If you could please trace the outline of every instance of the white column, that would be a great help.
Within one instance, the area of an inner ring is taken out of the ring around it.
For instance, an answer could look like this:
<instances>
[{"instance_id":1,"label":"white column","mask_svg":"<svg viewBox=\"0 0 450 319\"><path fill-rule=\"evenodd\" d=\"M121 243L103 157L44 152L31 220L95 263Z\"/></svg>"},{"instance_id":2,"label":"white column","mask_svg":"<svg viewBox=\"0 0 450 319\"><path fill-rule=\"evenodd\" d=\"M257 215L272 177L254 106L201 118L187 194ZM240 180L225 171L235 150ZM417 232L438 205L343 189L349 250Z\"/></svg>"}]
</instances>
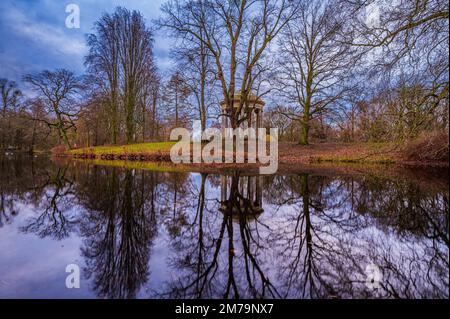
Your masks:
<instances>
[{"instance_id":1,"label":"white column","mask_svg":"<svg viewBox=\"0 0 450 319\"><path fill-rule=\"evenodd\" d=\"M256 114L256 134L259 134L260 122L261 113L260 115L261 110L258 110Z\"/></svg>"}]
</instances>

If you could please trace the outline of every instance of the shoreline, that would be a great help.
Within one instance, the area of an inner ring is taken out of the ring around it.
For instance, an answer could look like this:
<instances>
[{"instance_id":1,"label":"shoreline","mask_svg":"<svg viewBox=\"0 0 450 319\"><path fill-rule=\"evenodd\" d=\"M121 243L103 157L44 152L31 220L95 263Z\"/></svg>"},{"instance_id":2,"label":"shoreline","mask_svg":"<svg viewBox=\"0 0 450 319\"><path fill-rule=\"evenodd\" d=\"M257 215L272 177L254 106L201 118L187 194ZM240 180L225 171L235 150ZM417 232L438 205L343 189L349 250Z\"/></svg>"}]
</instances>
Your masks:
<instances>
[{"instance_id":1,"label":"shoreline","mask_svg":"<svg viewBox=\"0 0 450 319\"><path fill-rule=\"evenodd\" d=\"M405 180L414 181L421 185L426 189L435 185L441 185L441 187L448 187L449 173L449 167L443 167L430 166L424 167L383 164L328 163L288 165L284 164L280 164L276 174L261 175L257 166L247 164L239 166L233 165L224 166L226 165L176 164L169 162L132 161L88 159L78 159L67 157L55 157L51 159L58 165L95 166L125 170L149 171L161 173L178 173L183 174L196 173L210 175L224 175L228 176L237 174L240 176L265 176L267 177L279 175L299 175L306 174L311 176L348 177L360 176L362 178L377 178L400 182Z\"/></svg>"},{"instance_id":2,"label":"shoreline","mask_svg":"<svg viewBox=\"0 0 450 319\"><path fill-rule=\"evenodd\" d=\"M79 160L97 160L113 162L131 162L158 163L184 167L227 168L243 169L258 168L263 164L255 163L183 163L177 164L172 162L168 154L127 154L122 155L106 154L102 155L86 154L81 155L65 154L54 154L53 156L64 158ZM418 161L398 160L386 160L374 161L338 159L332 160L311 159L306 162L302 159L294 159L286 160L280 159L279 166L287 166L291 165L310 166L344 165L374 165L383 166L404 167L415 168L413 167L424 168L449 168L449 162L437 161L428 161L422 162Z\"/></svg>"},{"instance_id":3,"label":"shoreline","mask_svg":"<svg viewBox=\"0 0 450 319\"><path fill-rule=\"evenodd\" d=\"M397 146L391 144L375 143L319 143L303 146L295 143L281 142L279 146L278 166L306 166L353 165L379 165L399 167L438 168L449 168L449 161L419 161L405 158ZM172 142L162 142L160 143L147 143L113 146L103 146L77 149L60 153L53 153L54 156L88 160L162 163L182 167L190 167L197 170L199 166L206 169L257 169L262 165L258 163L224 163L185 163L173 164L170 157L170 147L176 143Z\"/></svg>"}]
</instances>

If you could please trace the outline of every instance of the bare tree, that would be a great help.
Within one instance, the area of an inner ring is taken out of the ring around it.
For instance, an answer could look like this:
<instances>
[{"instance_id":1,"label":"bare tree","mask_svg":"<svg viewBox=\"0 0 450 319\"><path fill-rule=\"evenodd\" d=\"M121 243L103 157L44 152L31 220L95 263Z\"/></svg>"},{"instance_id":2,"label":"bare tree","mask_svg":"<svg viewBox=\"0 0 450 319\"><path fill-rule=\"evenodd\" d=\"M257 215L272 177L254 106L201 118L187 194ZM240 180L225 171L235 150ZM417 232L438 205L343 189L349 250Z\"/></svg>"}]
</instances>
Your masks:
<instances>
[{"instance_id":1,"label":"bare tree","mask_svg":"<svg viewBox=\"0 0 450 319\"><path fill-rule=\"evenodd\" d=\"M6 117L6 114L9 107L13 107L17 104L17 100L22 94L20 90L18 89L17 85L14 81L10 81L6 79L0 79L0 87L2 106L2 117Z\"/></svg>"},{"instance_id":2,"label":"bare tree","mask_svg":"<svg viewBox=\"0 0 450 319\"><path fill-rule=\"evenodd\" d=\"M139 116L139 108L149 95L149 87L156 71L153 59L153 40L151 31L146 26L143 16L137 11L130 11L119 6L113 14L106 14L96 23L96 34L88 35L88 44L90 51L86 59L90 74L96 79L99 86L109 98L108 109L112 142L116 143L118 139L119 129L121 125L120 116L120 105L123 109L125 133L125 140L127 144L136 140L136 124L143 120Z\"/></svg>"},{"instance_id":3,"label":"bare tree","mask_svg":"<svg viewBox=\"0 0 450 319\"><path fill-rule=\"evenodd\" d=\"M180 127L180 125L186 125L188 119L190 115L190 106L188 100L188 98L191 93L190 89L185 80L182 76L180 72L176 71L170 78L164 87L162 99L164 102L166 110L167 121L174 127Z\"/></svg>"},{"instance_id":4,"label":"bare tree","mask_svg":"<svg viewBox=\"0 0 450 319\"><path fill-rule=\"evenodd\" d=\"M388 50L383 52L384 58L391 65L408 55L413 51L428 44L428 51L433 50L448 43L448 29L449 7L448 1L442 0L423 0L401 1L394 4L378 0L340 0L341 10L346 12L348 18L352 18L346 29L346 40L353 45L371 49L377 47L384 47ZM391 59L387 59L390 55Z\"/></svg>"},{"instance_id":5,"label":"bare tree","mask_svg":"<svg viewBox=\"0 0 450 319\"><path fill-rule=\"evenodd\" d=\"M119 57L123 80L123 101L125 116L125 124L126 130L125 137L126 143L131 143L136 139L135 132L135 113L139 95L144 87L146 75L149 65L153 65L152 35L150 31L145 25L143 17L139 12L135 11L130 12L129 10L122 8L117 8L115 14L118 21L120 32L118 36L119 40Z\"/></svg>"},{"instance_id":6,"label":"bare tree","mask_svg":"<svg viewBox=\"0 0 450 319\"><path fill-rule=\"evenodd\" d=\"M322 115L348 91L347 81L351 76L350 70L355 62L352 58L354 53L351 46L339 43L337 41L343 22L337 14L334 6L327 1L305 1L301 4L299 15L288 24L280 38L280 70L279 74L280 92L285 102L292 107L279 109L281 113L293 120L301 123L302 128L299 140L299 144L308 145L310 120L317 116Z\"/></svg>"},{"instance_id":7,"label":"bare tree","mask_svg":"<svg viewBox=\"0 0 450 319\"><path fill-rule=\"evenodd\" d=\"M78 106L78 101L80 97L78 94L82 88L80 80L73 72L63 69L59 69L53 72L46 70L35 75L29 74L24 77L24 80L31 85L32 89L40 95L37 97L43 101L47 110L53 117L52 119L37 119L45 122L49 127L57 130L60 140L62 140L67 148L71 150L71 144L67 134L70 129L75 128L75 121L80 110Z\"/></svg>"},{"instance_id":8,"label":"bare tree","mask_svg":"<svg viewBox=\"0 0 450 319\"><path fill-rule=\"evenodd\" d=\"M207 118L212 117L211 110L214 105L219 105L219 101L216 100L215 88L215 72L210 53L203 42L197 43L193 43L189 46L184 43L180 45L174 51L174 56L178 63L177 68L182 70L186 85L189 87L194 102L197 106L198 113L201 124L202 131L205 130Z\"/></svg>"},{"instance_id":9,"label":"bare tree","mask_svg":"<svg viewBox=\"0 0 450 319\"><path fill-rule=\"evenodd\" d=\"M0 81L0 89L2 105L1 115L0 132L1 136L0 145L1 148L5 148L7 140L11 140L7 136L11 130L11 122L7 120L9 110L10 111L15 111L19 99L22 94L17 85L14 81L10 81L6 79L2 78Z\"/></svg>"},{"instance_id":10,"label":"bare tree","mask_svg":"<svg viewBox=\"0 0 450 319\"><path fill-rule=\"evenodd\" d=\"M381 82L391 78L395 87L399 75L408 75L402 81L412 88L420 85L423 90L422 98L415 103L417 107L426 112L433 112L440 106L446 107L448 114L449 70L448 58L449 50L449 5L447 0L427 0L399 1L394 4L376 0L340 0L341 11L346 12L349 22L342 32L343 37L341 41L362 49L361 53L370 53L370 67L375 71L381 71Z\"/></svg>"},{"instance_id":11,"label":"bare tree","mask_svg":"<svg viewBox=\"0 0 450 319\"><path fill-rule=\"evenodd\" d=\"M89 53L85 58L85 64L88 68L88 72L95 81L100 89L104 94L108 96L107 111L106 113L109 118L110 126L111 141L114 145L118 142L119 128L119 97L120 93L119 86L119 61L118 22L114 15L105 14L95 23L96 34L89 34L87 37L87 44L90 49Z\"/></svg>"},{"instance_id":12,"label":"bare tree","mask_svg":"<svg viewBox=\"0 0 450 319\"><path fill-rule=\"evenodd\" d=\"M205 1L189 0L185 1L173 0L166 3L162 6L163 18L158 21L159 25L173 31L174 35L186 41L194 41L204 44L213 58L224 101L227 106L228 111L226 115L230 117L230 125L234 128L247 119L248 114L245 106L254 83L258 77L253 70L271 42L280 32L291 18L296 14L298 7L298 1L283 0L275 1L262 0L258 1L238 1L216 0ZM240 105L236 108L232 107L235 94L241 94Z\"/></svg>"}]
</instances>

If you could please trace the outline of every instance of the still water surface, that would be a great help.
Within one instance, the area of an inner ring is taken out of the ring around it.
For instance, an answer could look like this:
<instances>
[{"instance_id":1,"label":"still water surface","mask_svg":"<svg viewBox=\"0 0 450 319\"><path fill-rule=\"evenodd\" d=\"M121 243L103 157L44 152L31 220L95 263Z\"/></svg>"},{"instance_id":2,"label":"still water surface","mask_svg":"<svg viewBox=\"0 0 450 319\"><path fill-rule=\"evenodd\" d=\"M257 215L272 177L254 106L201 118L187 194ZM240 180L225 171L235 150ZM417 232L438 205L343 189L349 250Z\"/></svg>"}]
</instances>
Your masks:
<instances>
[{"instance_id":1,"label":"still water surface","mask_svg":"<svg viewBox=\"0 0 450 319\"><path fill-rule=\"evenodd\" d=\"M407 171L387 177L371 174L294 173L271 176L248 176L235 172L226 175L145 171L92 165L78 162L55 163L45 158L2 158L0 162L0 298L429 298L449 298L449 211L448 170L437 170L430 172ZM81 280L79 289L66 289L67 264L79 265Z\"/></svg>"}]
</instances>

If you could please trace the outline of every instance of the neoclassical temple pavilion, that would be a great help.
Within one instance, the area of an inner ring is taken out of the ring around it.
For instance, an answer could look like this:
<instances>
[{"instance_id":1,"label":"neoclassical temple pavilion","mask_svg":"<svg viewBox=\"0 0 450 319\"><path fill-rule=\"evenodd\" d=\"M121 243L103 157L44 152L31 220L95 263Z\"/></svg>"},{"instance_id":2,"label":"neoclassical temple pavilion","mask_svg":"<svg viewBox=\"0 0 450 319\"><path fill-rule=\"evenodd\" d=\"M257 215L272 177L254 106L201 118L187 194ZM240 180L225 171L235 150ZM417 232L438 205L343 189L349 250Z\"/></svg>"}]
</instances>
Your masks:
<instances>
[{"instance_id":1,"label":"neoclassical temple pavilion","mask_svg":"<svg viewBox=\"0 0 450 319\"><path fill-rule=\"evenodd\" d=\"M261 99L254 94L250 93L245 104L242 108L241 112L242 116L250 109L249 118L241 124L241 129L252 128L256 129L262 127L263 123L263 108L265 104ZM230 128L230 117L226 115L222 115L222 121L221 123L222 131L226 128ZM239 93L234 95L233 102L233 107L238 108L240 104L241 100L241 94ZM222 114L229 114L230 112L227 104L223 101L220 103Z\"/></svg>"}]
</instances>

